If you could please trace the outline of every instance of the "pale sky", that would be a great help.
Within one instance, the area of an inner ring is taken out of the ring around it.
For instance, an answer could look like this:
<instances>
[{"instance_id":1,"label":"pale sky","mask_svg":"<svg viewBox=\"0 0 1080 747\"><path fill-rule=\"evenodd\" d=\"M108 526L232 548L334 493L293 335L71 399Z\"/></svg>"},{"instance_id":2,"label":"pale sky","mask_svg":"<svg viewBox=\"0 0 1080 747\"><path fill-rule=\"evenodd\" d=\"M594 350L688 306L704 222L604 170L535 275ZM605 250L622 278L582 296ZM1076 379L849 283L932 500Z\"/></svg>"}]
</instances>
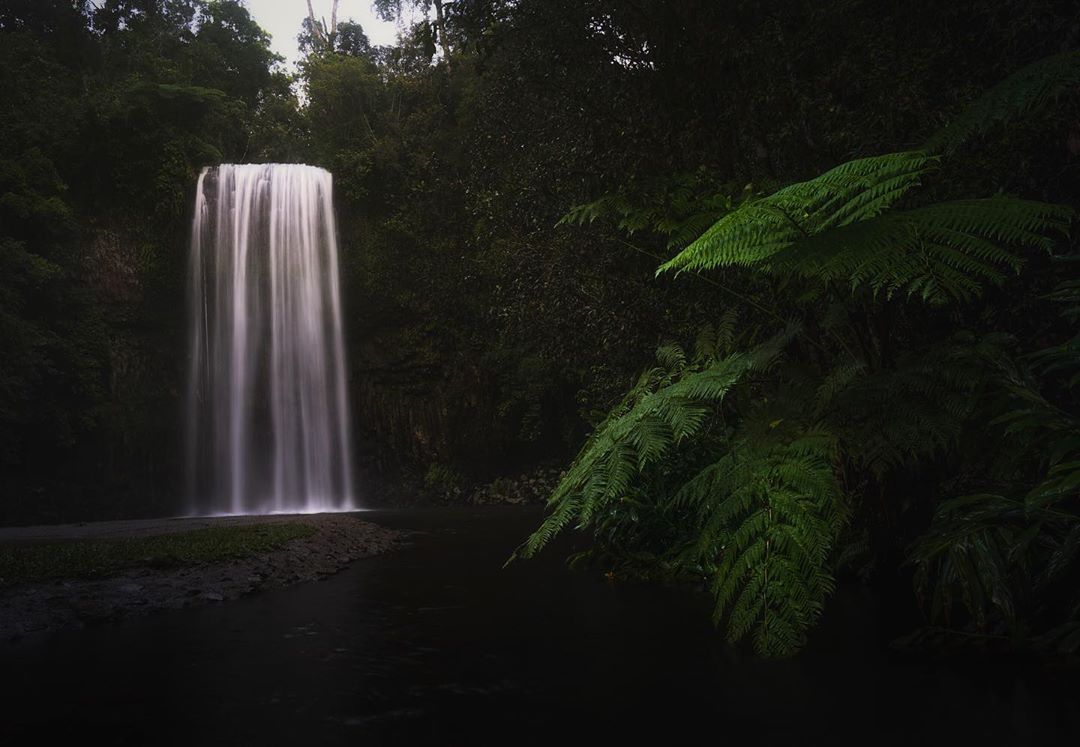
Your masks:
<instances>
[{"instance_id":1,"label":"pale sky","mask_svg":"<svg viewBox=\"0 0 1080 747\"><path fill-rule=\"evenodd\" d=\"M256 22L271 35L271 46L273 51L283 56L290 67L294 66L299 56L296 37L300 32L302 20L307 16L307 0L245 0L246 5ZM379 20L372 10L371 0L339 0L338 22L351 19L361 25L373 45L389 45L396 41L398 30L397 24ZM329 23L333 0L312 0L312 6L317 17L324 18Z\"/></svg>"}]
</instances>

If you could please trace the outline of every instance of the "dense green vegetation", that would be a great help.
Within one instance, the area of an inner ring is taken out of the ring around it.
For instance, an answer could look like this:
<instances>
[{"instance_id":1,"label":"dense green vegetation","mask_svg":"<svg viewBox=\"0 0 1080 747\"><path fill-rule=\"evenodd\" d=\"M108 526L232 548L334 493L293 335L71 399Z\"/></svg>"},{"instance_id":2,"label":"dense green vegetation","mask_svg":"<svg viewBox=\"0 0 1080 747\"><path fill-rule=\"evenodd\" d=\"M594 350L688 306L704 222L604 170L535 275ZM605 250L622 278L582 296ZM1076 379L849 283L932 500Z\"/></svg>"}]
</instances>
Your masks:
<instances>
[{"instance_id":1,"label":"dense green vegetation","mask_svg":"<svg viewBox=\"0 0 1080 747\"><path fill-rule=\"evenodd\" d=\"M3 517L13 521L128 514L136 500L152 513L175 511L180 456L176 432L180 410L184 274L191 185L203 163L243 159L262 124L260 114L287 83L271 70L267 38L237 3L135 2L80 3L30 0L0 3L0 65L6 104L0 118L0 331L0 467L4 474Z\"/></svg>"},{"instance_id":2,"label":"dense green vegetation","mask_svg":"<svg viewBox=\"0 0 1080 747\"><path fill-rule=\"evenodd\" d=\"M145 537L135 537L113 540L93 540L43 544L7 545L0 548L0 586L57 579L87 579L107 577L135 568L170 569L239 559L276 550L292 540L310 536L315 531L311 526L300 523L275 523L253 526L224 526Z\"/></svg>"},{"instance_id":3,"label":"dense green vegetation","mask_svg":"<svg viewBox=\"0 0 1080 747\"><path fill-rule=\"evenodd\" d=\"M1060 652L1080 649L1078 470L1076 208L1080 202L1080 17L1071 3L1043 0L880 3L873 0L465 0L375 4L388 17L411 5L418 20L393 47L375 47L353 21L299 28L304 57L295 76L275 61L264 34L236 0L6 0L0 3L0 69L6 105L0 116L0 519L7 522L174 511L179 490L185 256L192 186L200 167L224 161L307 161L333 171L342 242L353 414L368 498L432 487L446 494L541 466L569 465L544 524L518 553L535 553L561 528L585 528L597 541L582 560L620 577L662 578L709 588L722 629L770 656L798 650L840 579L860 578L920 605L931 633Z\"/></svg>"},{"instance_id":4,"label":"dense green vegetation","mask_svg":"<svg viewBox=\"0 0 1080 747\"><path fill-rule=\"evenodd\" d=\"M550 501L554 511L522 550L530 556L570 522L598 528L602 550L646 567L708 578L715 596L717 620L726 620L732 641L752 632L756 649L764 655L788 654L800 646L834 586L833 568L856 538L841 537L853 517L860 532L866 502L901 482L907 484L951 457L950 493L997 487L1034 490L1021 498L973 494L945 501L915 552L922 586L933 586L932 614L947 617L960 602L983 626L995 612L1016 623L1013 563L1034 544L1049 551L1031 568L1049 584L1068 569L1078 548L1080 518L1067 504L1075 470L1076 428L1038 393L1039 380L1014 361L1009 338L999 332L930 326L925 313L969 303L1022 267L1021 254L1005 247L1052 253L1073 215L1069 207L1000 196L920 204L909 194L940 161L921 151L854 160L765 197L748 197L660 268L659 272L732 270L769 278L774 322L741 329L733 312L703 334L692 362L678 346L661 347L657 361L590 439ZM1077 363L1067 348L1041 352L1066 371ZM964 453L963 444L979 438L981 454ZM642 510L663 514L663 523L641 519ZM1021 430L1033 440L1007 438L1010 429L999 425ZM672 462L675 450L689 452L685 462ZM1075 283L1056 289L1068 300ZM895 209L910 198L914 207ZM1080 54L1070 60L1080 71Z\"/></svg>"}]
</instances>

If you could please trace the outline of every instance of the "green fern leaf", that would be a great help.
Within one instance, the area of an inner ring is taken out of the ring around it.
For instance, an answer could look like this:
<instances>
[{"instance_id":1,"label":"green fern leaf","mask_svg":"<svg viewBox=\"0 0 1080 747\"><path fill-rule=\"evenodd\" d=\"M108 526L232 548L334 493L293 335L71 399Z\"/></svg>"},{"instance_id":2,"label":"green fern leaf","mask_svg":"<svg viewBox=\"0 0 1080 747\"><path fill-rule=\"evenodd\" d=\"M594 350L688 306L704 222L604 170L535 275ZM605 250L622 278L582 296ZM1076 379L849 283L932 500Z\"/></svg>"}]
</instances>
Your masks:
<instances>
[{"instance_id":1,"label":"green fern leaf","mask_svg":"<svg viewBox=\"0 0 1080 747\"><path fill-rule=\"evenodd\" d=\"M931 152L950 153L973 137L986 133L994 128L1027 115L1053 101L1067 92L1074 92L1080 84L1080 52L1070 51L1042 59L1017 71L986 92L948 126L934 135L925 148Z\"/></svg>"}]
</instances>

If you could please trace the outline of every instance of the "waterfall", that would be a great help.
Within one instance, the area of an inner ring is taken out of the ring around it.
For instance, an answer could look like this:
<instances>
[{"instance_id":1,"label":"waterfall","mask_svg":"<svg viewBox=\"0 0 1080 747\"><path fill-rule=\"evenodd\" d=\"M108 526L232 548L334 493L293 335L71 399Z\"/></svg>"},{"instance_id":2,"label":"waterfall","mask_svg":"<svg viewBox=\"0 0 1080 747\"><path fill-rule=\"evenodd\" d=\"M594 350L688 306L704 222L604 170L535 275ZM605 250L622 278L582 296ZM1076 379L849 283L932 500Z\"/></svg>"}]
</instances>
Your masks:
<instances>
[{"instance_id":1,"label":"waterfall","mask_svg":"<svg viewBox=\"0 0 1080 747\"><path fill-rule=\"evenodd\" d=\"M189 268L190 354L187 430L187 458L192 514L334 511L354 509L336 229L332 203L332 174L306 165L247 164L204 169L198 179Z\"/></svg>"}]
</instances>

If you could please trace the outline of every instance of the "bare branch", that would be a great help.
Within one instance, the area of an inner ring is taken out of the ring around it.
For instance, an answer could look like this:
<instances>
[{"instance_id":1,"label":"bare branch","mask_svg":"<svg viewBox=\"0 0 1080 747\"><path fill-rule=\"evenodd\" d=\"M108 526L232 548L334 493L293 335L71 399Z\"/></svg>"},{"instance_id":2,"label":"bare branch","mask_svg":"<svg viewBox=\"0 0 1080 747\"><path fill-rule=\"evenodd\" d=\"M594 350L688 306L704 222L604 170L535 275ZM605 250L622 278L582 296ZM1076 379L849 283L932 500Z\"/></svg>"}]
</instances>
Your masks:
<instances>
[{"instance_id":1,"label":"bare branch","mask_svg":"<svg viewBox=\"0 0 1080 747\"><path fill-rule=\"evenodd\" d=\"M324 45L328 42L324 32L323 23L316 19L312 5L311 0L307 0L307 5L309 16L309 21L311 32L315 36L316 41ZM335 12L337 4L335 1Z\"/></svg>"}]
</instances>

